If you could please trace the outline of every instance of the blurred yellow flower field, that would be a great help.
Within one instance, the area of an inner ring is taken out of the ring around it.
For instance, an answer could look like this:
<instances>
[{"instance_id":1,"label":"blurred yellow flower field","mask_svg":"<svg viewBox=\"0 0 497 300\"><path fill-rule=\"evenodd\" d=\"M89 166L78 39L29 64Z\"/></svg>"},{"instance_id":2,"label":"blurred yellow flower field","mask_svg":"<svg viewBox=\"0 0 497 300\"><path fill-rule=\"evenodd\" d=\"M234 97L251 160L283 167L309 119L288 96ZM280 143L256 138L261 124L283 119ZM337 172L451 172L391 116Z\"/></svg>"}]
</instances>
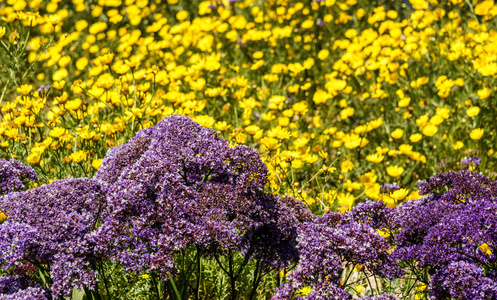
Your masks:
<instances>
[{"instance_id":1,"label":"blurred yellow flower field","mask_svg":"<svg viewBox=\"0 0 497 300\"><path fill-rule=\"evenodd\" d=\"M232 144L246 144L260 151L271 173L267 187L272 193L292 195L304 201L316 212L346 210L366 198L384 201L392 205L417 197L416 182L447 168L469 168L458 163L468 155L481 156L481 170L490 170L495 167L495 130L497 114L493 103L497 70L497 7L493 1L431 0L391 1L333 0L238 0L189 1L185 0L7 1L0 3L1 89L0 154L5 158L16 158L34 167L43 182L68 177L93 176L108 148L124 143L139 130L153 125L166 116L173 114L185 115L230 139ZM383 191L381 185L397 183L400 189L392 193Z\"/></svg>"}]
</instances>

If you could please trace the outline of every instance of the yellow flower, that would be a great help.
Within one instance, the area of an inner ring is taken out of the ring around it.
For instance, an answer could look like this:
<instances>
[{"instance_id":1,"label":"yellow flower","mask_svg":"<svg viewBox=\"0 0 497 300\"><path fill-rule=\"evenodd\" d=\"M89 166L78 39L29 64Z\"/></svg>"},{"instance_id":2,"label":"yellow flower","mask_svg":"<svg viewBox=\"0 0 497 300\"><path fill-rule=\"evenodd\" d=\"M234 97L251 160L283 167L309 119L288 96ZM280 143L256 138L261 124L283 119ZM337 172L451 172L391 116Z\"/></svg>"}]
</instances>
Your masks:
<instances>
[{"instance_id":1,"label":"yellow flower","mask_svg":"<svg viewBox=\"0 0 497 300\"><path fill-rule=\"evenodd\" d=\"M355 198L352 194L348 193L339 193L337 197L338 203L341 207L342 212L346 210L350 210L355 200Z\"/></svg>"},{"instance_id":2,"label":"yellow flower","mask_svg":"<svg viewBox=\"0 0 497 300\"><path fill-rule=\"evenodd\" d=\"M479 128L475 128L477 129L472 130L470 134L470 138L474 140L480 140L484 133L484 129Z\"/></svg>"},{"instance_id":3,"label":"yellow flower","mask_svg":"<svg viewBox=\"0 0 497 300\"><path fill-rule=\"evenodd\" d=\"M318 55L317 55L320 60L324 60L328 57L330 53L329 50L325 49L323 49L319 51Z\"/></svg>"},{"instance_id":4,"label":"yellow flower","mask_svg":"<svg viewBox=\"0 0 497 300\"><path fill-rule=\"evenodd\" d=\"M87 152L82 150L78 150L80 151L77 151L68 156L69 160L74 162L79 163L86 159L87 157Z\"/></svg>"},{"instance_id":5,"label":"yellow flower","mask_svg":"<svg viewBox=\"0 0 497 300\"><path fill-rule=\"evenodd\" d=\"M9 41L12 43L16 42L17 44L16 40L20 38L20 36L18 32L16 31L18 30L16 30L12 31L9 35Z\"/></svg>"},{"instance_id":6,"label":"yellow flower","mask_svg":"<svg viewBox=\"0 0 497 300\"><path fill-rule=\"evenodd\" d=\"M464 143L462 141L458 141L453 144L453 148L454 150L458 150L462 148L463 146L464 148Z\"/></svg>"},{"instance_id":7,"label":"yellow flower","mask_svg":"<svg viewBox=\"0 0 497 300\"><path fill-rule=\"evenodd\" d=\"M402 129L398 128L394 130L391 134L391 135L394 139L398 139L402 138L404 131Z\"/></svg>"},{"instance_id":8,"label":"yellow flower","mask_svg":"<svg viewBox=\"0 0 497 300\"><path fill-rule=\"evenodd\" d=\"M409 190L403 188L401 189L396 190L389 195L391 198L397 200L395 201L400 201L404 199L408 196L409 192Z\"/></svg>"},{"instance_id":9,"label":"yellow flower","mask_svg":"<svg viewBox=\"0 0 497 300\"><path fill-rule=\"evenodd\" d=\"M182 21L186 19L187 17L188 19L188 12L186 10L183 10L179 11L176 15L176 17L178 21Z\"/></svg>"},{"instance_id":10,"label":"yellow flower","mask_svg":"<svg viewBox=\"0 0 497 300\"><path fill-rule=\"evenodd\" d=\"M423 134L430 137L434 135L438 132L438 127L432 124L427 124L422 131Z\"/></svg>"},{"instance_id":11,"label":"yellow flower","mask_svg":"<svg viewBox=\"0 0 497 300\"><path fill-rule=\"evenodd\" d=\"M48 15L50 16L46 16L46 21L47 21L53 25L54 26L60 23L61 19L60 16L56 15Z\"/></svg>"},{"instance_id":12,"label":"yellow flower","mask_svg":"<svg viewBox=\"0 0 497 300\"><path fill-rule=\"evenodd\" d=\"M399 150L402 154L406 155L410 155L412 152L412 145L407 144L403 144L399 146Z\"/></svg>"},{"instance_id":13,"label":"yellow flower","mask_svg":"<svg viewBox=\"0 0 497 300\"><path fill-rule=\"evenodd\" d=\"M478 115L480 111L480 108L476 106L473 106L467 109L466 113L468 116L469 117L473 117Z\"/></svg>"},{"instance_id":14,"label":"yellow flower","mask_svg":"<svg viewBox=\"0 0 497 300\"><path fill-rule=\"evenodd\" d=\"M32 89L32 85L24 84L17 88L17 91L23 95L26 96L30 93Z\"/></svg>"},{"instance_id":15,"label":"yellow flower","mask_svg":"<svg viewBox=\"0 0 497 300\"><path fill-rule=\"evenodd\" d=\"M330 96L326 91L319 89L318 89L315 93L313 97L313 101L317 104L324 103L330 98Z\"/></svg>"},{"instance_id":16,"label":"yellow flower","mask_svg":"<svg viewBox=\"0 0 497 300\"><path fill-rule=\"evenodd\" d=\"M408 97L406 97L399 100L398 105L400 107L405 107L409 106L411 99Z\"/></svg>"},{"instance_id":17,"label":"yellow flower","mask_svg":"<svg viewBox=\"0 0 497 300\"><path fill-rule=\"evenodd\" d=\"M350 107L348 107L344 109L340 112L340 116L342 120L344 120L353 115L355 111L354 108Z\"/></svg>"},{"instance_id":18,"label":"yellow flower","mask_svg":"<svg viewBox=\"0 0 497 300\"><path fill-rule=\"evenodd\" d=\"M414 134L413 133L410 137L410 141L414 143L415 143L422 139L422 135L418 133Z\"/></svg>"},{"instance_id":19,"label":"yellow flower","mask_svg":"<svg viewBox=\"0 0 497 300\"><path fill-rule=\"evenodd\" d=\"M384 238L387 238L391 236L390 231L386 228L381 229L383 230L378 229L377 231L378 235L379 235Z\"/></svg>"},{"instance_id":20,"label":"yellow flower","mask_svg":"<svg viewBox=\"0 0 497 300\"><path fill-rule=\"evenodd\" d=\"M302 21L301 27L305 29L309 29L310 28L314 25L314 21L311 19L309 19L307 20L303 22Z\"/></svg>"},{"instance_id":21,"label":"yellow flower","mask_svg":"<svg viewBox=\"0 0 497 300\"><path fill-rule=\"evenodd\" d=\"M145 279L149 278L149 274L142 274L141 277L143 279Z\"/></svg>"},{"instance_id":22,"label":"yellow flower","mask_svg":"<svg viewBox=\"0 0 497 300\"><path fill-rule=\"evenodd\" d=\"M492 0L487 0L477 4L474 9L475 14L478 15L487 15L494 6L494 1Z\"/></svg>"},{"instance_id":23,"label":"yellow flower","mask_svg":"<svg viewBox=\"0 0 497 300\"><path fill-rule=\"evenodd\" d=\"M311 293L312 292L312 288L310 287L305 287L297 291L297 294L303 296L305 296Z\"/></svg>"},{"instance_id":24,"label":"yellow flower","mask_svg":"<svg viewBox=\"0 0 497 300\"><path fill-rule=\"evenodd\" d=\"M105 65L110 65L112 62L114 58L114 53L110 52L112 53L107 53L99 57L98 58L99 62Z\"/></svg>"},{"instance_id":25,"label":"yellow flower","mask_svg":"<svg viewBox=\"0 0 497 300\"><path fill-rule=\"evenodd\" d=\"M481 98L479 99L485 99L489 97L491 93L491 89L486 87L482 89L477 91L477 95Z\"/></svg>"},{"instance_id":26,"label":"yellow flower","mask_svg":"<svg viewBox=\"0 0 497 300\"><path fill-rule=\"evenodd\" d=\"M392 177L396 177L400 176L404 172L404 168L399 166L389 166L386 170L388 175Z\"/></svg>"},{"instance_id":27,"label":"yellow flower","mask_svg":"<svg viewBox=\"0 0 497 300\"><path fill-rule=\"evenodd\" d=\"M7 217L4 213L0 211L0 223L3 223L7 218Z\"/></svg>"},{"instance_id":28,"label":"yellow flower","mask_svg":"<svg viewBox=\"0 0 497 300\"><path fill-rule=\"evenodd\" d=\"M5 35L6 31L6 28L2 26L0 26L0 38L1 38Z\"/></svg>"},{"instance_id":29,"label":"yellow flower","mask_svg":"<svg viewBox=\"0 0 497 300\"><path fill-rule=\"evenodd\" d=\"M96 159L92 161L92 167L98 170L100 168L102 161L102 159Z\"/></svg>"},{"instance_id":30,"label":"yellow flower","mask_svg":"<svg viewBox=\"0 0 497 300\"><path fill-rule=\"evenodd\" d=\"M478 247L479 251L480 250L489 256L492 255L492 248L486 243L483 244ZM1 221L1 217L0 215L0 219Z\"/></svg>"},{"instance_id":31,"label":"yellow flower","mask_svg":"<svg viewBox=\"0 0 497 300\"><path fill-rule=\"evenodd\" d=\"M373 153L375 154L371 154L366 157L366 160L370 161L376 164L381 162L384 158L384 155L377 153Z\"/></svg>"},{"instance_id":32,"label":"yellow flower","mask_svg":"<svg viewBox=\"0 0 497 300\"><path fill-rule=\"evenodd\" d=\"M420 199L421 197L421 196L418 191L412 191L406 199L407 200L413 200Z\"/></svg>"},{"instance_id":33,"label":"yellow flower","mask_svg":"<svg viewBox=\"0 0 497 300\"><path fill-rule=\"evenodd\" d=\"M81 99L78 98L70 101L69 101L65 104L65 108L67 109L74 110L78 110L81 106L83 102Z\"/></svg>"},{"instance_id":34,"label":"yellow flower","mask_svg":"<svg viewBox=\"0 0 497 300\"><path fill-rule=\"evenodd\" d=\"M356 287L354 288L356 292L360 294L364 292L365 290L365 288L361 285L356 285L358 286L354 286Z\"/></svg>"},{"instance_id":35,"label":"yellow flower","mask_svg":"<svg viewBox=\"0 0 497 300\"><path fill-rule=\"evenodd\" d=\"M341 171L342 173L346 173L353 169L354 168L354 164L350 161L348 157L347 156L347 160L343 161L341 164Z\"/></svg>"},{"instance_id":36,"label":"yellow flower","mask_svg":"<svg viewBox=\"0 0 497 300\"><path fill-rule=\"evenodd\" d=\"M361 145L361 138L359 135L355 134L346 134L342 139L343 142L345 147L349 149L353 149Z\"/></svg>"},{"instance_id":37,"label":"yellow flower","mask_svg":"<svg viewBox=\"0 0 497 300\"><path fill-rule=\"evenodd\" d=\"M41 154L43 153L37 152L33 152L33 153L27 156L26 160L27 162L35 165L39 163L41 158Z\"/></svg>"},{"instance_id":38,"label":"yellow flower","mask_svg":"<svg viewBox=\"0 0 497 300\"><path fill-rule=\"evenodd\" d=\"M253 58L257 59L261 59L264 55L262 51L257 51L253 53Z\"/></svg>"},{"instance_id":39,"label":"yellow flower","mask_svg":"<svg viewBox=\"0 0 497 300\"><path fill-rule=\"evenodd\" d=\"M53 137L59 137L63 135L66 131L66 129L65 128L57 127L55 128L54 128L50 131L49 135Z\"/></svg>"},{"instance_id":40,"label":"yellow flower","mask_svg":"<svg viewBox=\"0 0 497 300\"><path fill-rule=\"evenodd\" d=\"M214 126L217 130L221 131L225 131L231 127L231 125L230 125L225 121L220 121L216 122Z\"/></svg>"},{"instance_id":41,"label":"yellow flower","mask_svg":"<svg viewBox=\"0 0 497 300\"><path fill-rule=\"evenodd\" d=\"M277 139L270 137L264 137L259 140L259 144L264 148L268 150L275 150L282 146L281 145Z\"/></svg>"}]
</instances>

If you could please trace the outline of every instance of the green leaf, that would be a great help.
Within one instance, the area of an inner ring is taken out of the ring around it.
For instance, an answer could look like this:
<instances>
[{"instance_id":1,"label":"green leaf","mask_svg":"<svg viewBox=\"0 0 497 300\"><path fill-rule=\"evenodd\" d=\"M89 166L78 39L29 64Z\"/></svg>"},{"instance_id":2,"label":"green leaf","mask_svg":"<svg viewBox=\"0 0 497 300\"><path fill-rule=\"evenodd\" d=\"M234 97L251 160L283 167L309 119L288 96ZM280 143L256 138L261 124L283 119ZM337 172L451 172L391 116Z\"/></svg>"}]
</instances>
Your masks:
<instances>
[{"instance_id":1,"label":"green leaf","mask_svg":"<svg viewBox=\"0 0 497 300\"><path fill-rule=\"evenodd\" d=\"M70 297L74 300L82 300L86 299L86 292L85 294L84 290L80 290L75 287L74 287L72 291L72 297Z\"/></svg>"}]
</instances>

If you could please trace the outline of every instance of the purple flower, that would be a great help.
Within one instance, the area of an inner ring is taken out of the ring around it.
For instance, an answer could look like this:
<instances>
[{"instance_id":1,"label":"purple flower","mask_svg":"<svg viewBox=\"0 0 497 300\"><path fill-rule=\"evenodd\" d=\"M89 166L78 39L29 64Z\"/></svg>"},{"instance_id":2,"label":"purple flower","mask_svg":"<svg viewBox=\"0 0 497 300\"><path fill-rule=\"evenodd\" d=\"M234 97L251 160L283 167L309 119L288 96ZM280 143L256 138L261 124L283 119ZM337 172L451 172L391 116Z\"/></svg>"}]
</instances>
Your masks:
<instances>
[{"instance_id":1,"label":"purple flower","mask_svg":"<svg viewBox=\"0 0 497 300\"><path fill-rule=\"evenodd\" d=\"M417 268L426 268L433 276L425 280L430 284L430 292L435 299L496 299L496 294L492 294L497 277L495 271L496 257L494 253L485 250L482 245L495 249L497 245L497 233L495 229L497 225L497 183L480 174L467 170L456 172L439 173L426 181L419 184L423 198L407 202L399 206L387 216L390 231L395 232L395 242L397 247L392 255L400 262L409 261L414 262ZM474 286L474 282L481 282L483 286L479 290Z\"/></svg>"},{"instance_id":2,"label":"purple flower","mask_svg":"<svg viewBox=\"0 0 497 300\"><path fill-rule=\"evenodd\" d=\"M288 265L298 254L295 248L296 228L301 221L311 218L304 205L298 205L287 199L281 200L263 192L267 179L267 169L256 150L243 146L229 147L229 141L222 139L212 130L201 126L188 118L175 115L163 120L156 125L141 131L126 144L110 149L95 177L111 185L107 198L109 214L99 231L98 236L111 242L117 250L114 257L129 269L155 271L165 274L175 272L175 256L180 250L190 247L197 247L208 255L221 255L228 250L240 251L249 258L261 260L265 268Z\"/></svg>"},{"instance_id":3,"label":"purple flower","mask_svg":"<svg viewBox=\"0 0 497 300\"><path fill-rule=\"evenodd\" d=\"M389 192L400 189L400 186L398 184L394 183L392 184L385 184L380 187L380 190L385 193L385 192Z\"/></svg>"},{"instance_id":4,"label":"purple flower","mask_svg":"<svg viewBox=\"0 0 497 300\"><path fill-rule=\"evenodd\" d=\"M0 294L0 299L3 300L47 300L52 299L51 297L47 297L46 291L39 287L28 287L28 288L16 291L15 293L9 294Z\"/></svg>"},{"instance_id":5,"label":"purple flower","mask_svg":"<svg viewBox=\"0 0 497 300\"><path fill-rule=\"evenodd\" d=\"M45 85L47 86L42 85L41 87L36 90L37 93L43 97L43 96L47 96L46 95L50 89L50 85Z\"/></svg>"},{"instance_id":6,"label":"purple flower","mask_svg":"<svg viewBox=\"0 0 497 300\"><path fill-rule=\"evenodd\" d=\"M392 295L387 293L388 294L383 294L375 296L369 297L361 297L360 300L397 300L397 298L396 297Z\"/></svg>"},{"instance_id":7,"label":"purple flower","mask_svg":"<svg viewBox=\"0 0 497 300\"><path fill-rule=\"evenodd\" d=\"M0 198L0 206L6 210L9 220L0 225L0 263L7 266L20 265L26 260L36 263L39 268L46 264L46 271L50 272L53 282L51 290L54 297L65 296L69 294L73 287L93 287L95 283L95 274L92 270L91 265L106 257L109 253L108 242L97 237L95 227L105 215L105 207L106 185L96 180L86 178L59 180L27 191L11 193Z\"/></svg>"},{"instance_id":8,"label":"purple flower","mask_svg":"<svg viewBox=\"0 0 497 300\"><path fill-rule=\"evenodd\" d=\"M481 158L479 157L465 157L460 163L461 166L465 167L471 165L476 166L480 165L481 161Z\"/></svg>"},{"instance_id":9,"label":"purple flower","mask_svg":"<svg viewBox=\"0 0 497 300\"><path fill-rule=\"evenodd\" d=\"M298 243L297 247L300 254L300 259L298 264L288 277L288 282L277 289L273 299L347 299L351 297L343 288L340 282L342 272L347 268L359 264L363 265L365 272L370 275L375 274L383 277L392 278L401 274L400 270L388 253L390 246L385 239L379 236L373 228L366 223L354 221L354 216L348 213L343 215L335 213L330 213L304 224L298 230ZM310 293L306 295L299 295L299 289L310 288ZM363 220L360 212L356 212L356 216Z\"/></svg>"},{"instance_id":10,"label":"purple flower","mask_svg":"<svg viewBox=\"0 0 497 300\"><path fill-rule=\"evenodd\" d=\"M23 299L30 300L41 300L52 299L49 295L46 290L37 285L33 282L24 278L16 276L4 276L0 278L0 299L17 300Z\"/></svg>"},{"instance_id":11,"label":"purple flower","mask_svg":"<svg viewBox=\"0 0 497 300\"><path fill-rule=\"evenodd\" d=\"M472 300L497 299L497 281L484 276L484 272L479 266L463 261L457 261L451 263L437 272L433 277L429 287L428 288L432 299L449 299Z\"/></svg>"},{"instance_id":12,"label":"purple flower","mask_svg":"<svg viewBox=\"0 0 497 300\"><path fill-rule=\"evenodd\" d=\"M35 172L33 168L26 166L20 162L15 159L8 161L4 159L0 159L0 195L6 194L12 192L26 190L26 183L29 181L37 181L38 179Z\"/></svg>"}]
</instances>

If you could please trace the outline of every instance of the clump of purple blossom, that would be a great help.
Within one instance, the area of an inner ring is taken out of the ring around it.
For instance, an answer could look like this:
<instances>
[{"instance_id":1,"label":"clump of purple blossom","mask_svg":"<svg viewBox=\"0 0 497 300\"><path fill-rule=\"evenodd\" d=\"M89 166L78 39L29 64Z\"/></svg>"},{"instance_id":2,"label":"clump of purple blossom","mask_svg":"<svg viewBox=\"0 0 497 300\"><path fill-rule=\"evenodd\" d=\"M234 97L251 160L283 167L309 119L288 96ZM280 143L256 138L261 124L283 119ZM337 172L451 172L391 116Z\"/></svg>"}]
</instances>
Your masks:
<instances>
[{"instance_id":1,"label":"clump of purple blossom","mask_svg":"<svg viewBox=\"0 0 497 300\"><path fill-rule=\"evenodd\" d=\"M475 166L475 167L480 165L481 163L481 157L466 157L462 159L460 163L460 166L464 167L471 166L469 165Z\"/></svg>"},{"instance_id":2,"label":"clump of purple blossom","mask_svg":"<svg viewBox=\"0 0 497 300\"><path fill-rule=\"evenodd\" d=\"M105 213L105 207L106 185L96 180L85 178L59 180L27 191L11 193L0 198L0 207L4 208L7 213L9 220L0 225L0 263L5 267L18 266L22 265L27 261L32 262L39 270L51 275L51 291L54 297L67 296L74 286L80 288L84 287L93 288L96 281L96 275L92 265L108 255L108 247L96 237L95 227Z\"/></svg>"},{"instance_id":3,"label":"clump of purple blossom","mask_svg":"<svg viewBox=\"0 0 497 300\"><path fill-rule=\"evenodd\" d=\"M358 210L346 214L330 213L301 226L298 231L298 249L301 257L298 264L288 277L288 282L278 288L273 299L348 299L352 297L345 289L347 282L341 284L342 272L357 265L363 265L362 271L368 276L378 275L382 277L391 278L400 276L401 272L388 252L391 247L384 238L378 235L371 225L379 221L382 217L373 212L368 216L363 208L375 202L370 202ZM301 292L305 288L310 288L310 292L304 296ZM384 208L384 204L378 202L380 207L378 211ZM378 299L393 299L391 298L383 298Z\"/></svg>"},{"instance_id":4,"label":"clump of purple blossom","mask_svg":"<svg viewBox=\"0 0 497 300\"><path fill-rule=\"evenodd\" d=\"M394 183L392 184L385 184L380 187L381 192L386 193L394 191L400 189L400 186L398 184Z\"/></svg>"},{"instance_id":5,"label":"clump of purple blossom","mask_svg":"<svg viewBox=\"0 0 497 300\"><path fill-rule=\"evenodd\" d=\"M44 300L51 299L50 295L46 290L39 286L35 283L22 277L14 276L5 276L0 278L0 299L5 300L17 300L21 299L38 300Z\"/></svg>"},{"instance_id":6,"label":"clump of purple blossom","mask_svg":"<svg viewBox=\"0 0 497 300\"><path fill-rule=\"evenodd\" d=\"M258 259L267 267L284 267L297 257L295 246L296 229L301 220L308 220L311 214L304 205L298 205L286 199L281 200L264 192L268 172L258 153L248 147L243 146L229 147L229 141L219 138L213 130L203 127L187 118L174 115L163 120L156 125L141 131L126 144L110 149L95 177L110 184L107 200L109 214L99 231L101 236L113 243L117 250L116 259L130 269L153 271L158 271L163 275L175 272L174 255L180 250L194 245L210 256L220 255L229 250L235 250L254 259Z\"/></svg>"},{"instance_id":7,"label":"clump of purple blossom","mask_svg":"<svg viewBox=\"0 0 497 300\"><path fill-rule=\"evenodd\" d=\"M34 170L34 169L23 164L15 159L8 161L4 159L0 159L0 196L12 192L26 190L26 183L29 181L37 181L38 179Z\"/></svg>"},{"instance_id":8,"label":"clump of purple blossom","mask_svg":"<svg viewBox=\"0 0 497 300\"><path fill-rule=\"evenodd\" d=\"M496 299L495 289L497 285L496 267L497 263L495 252L497 244L497 233L495 229L497 225L497 183L478 173L467 170L455 172L440 173L419 185L423 198L407 202L396 208L394 212L389 214L391 230L395 232L395 243L397 247L393 254L400 263L406 263L412 269L424 269L433 276L419 279L429 285L430 294L436 299Z\"/></svg>"},{"instance_id":9,"label":"clump of purple blossom","mask_svg":"<svg viewBox=\"0 0 497 300\"><path fill-rule=\"evenodd\" d=\"M386 293L387 294L376 295L378 296L366 297L361 297L360 300L396 300L398 299L394 296L390 294Z\"/></svg>"},{"instance_id":10,"label":"clump of purple blossom","mask_svg":"<svg viewBox=\"0 0 497 300\"><path fill-rule=\"evenodd\" d=\"M432 282L429 288L429 293L433 299L449 299L474 300L497 299L497 282L485 276L483 269L477 265L463 261L455 261L446 266L435 273L431 280Z\"/></svg>"}]
</instances>

